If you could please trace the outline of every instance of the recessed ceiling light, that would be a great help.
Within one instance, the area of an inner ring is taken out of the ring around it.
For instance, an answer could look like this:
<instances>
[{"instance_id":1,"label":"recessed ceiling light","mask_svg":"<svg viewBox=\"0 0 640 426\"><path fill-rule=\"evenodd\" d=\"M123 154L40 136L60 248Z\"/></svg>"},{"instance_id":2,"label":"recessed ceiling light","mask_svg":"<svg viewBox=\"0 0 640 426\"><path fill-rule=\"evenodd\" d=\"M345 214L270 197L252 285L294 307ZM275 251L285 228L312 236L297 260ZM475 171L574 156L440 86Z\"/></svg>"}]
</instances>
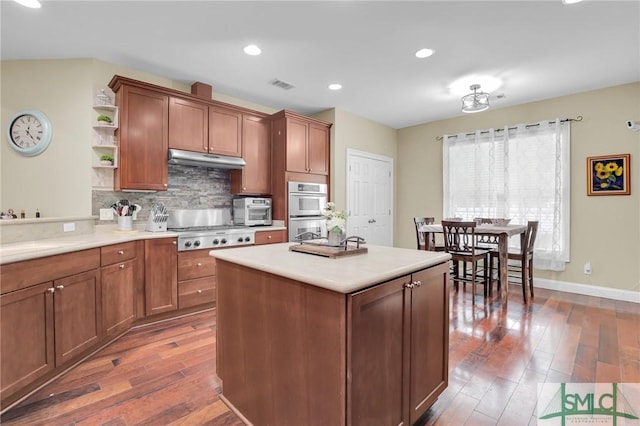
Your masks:
<instances>
[{"instance_id":1,"label":"recessed ceiling light","mask_svg":"<svg viewBox=\"0 0 640 426\"><path fill-rule=\"evenodd\" d=\"M562 0L563 4L575 4L580 2L584 0Z\"/></svg>"},{"instance_id":2,"label":"recessed ceiling light","mask_svg":"<svg viewBox=\"0 0 640 426\"><path fill-rule=\"evenodd\" d=\"M261 50L258 46L251 44L246 46L245 46L243 50L248 55L254 56L259 55L261 54Z\"/></svg>"},{"instance_id":3,"label":"recessed ceiling light","mask_svg":"<svg viewBox=\"0 0 640 426\"><path fill-rule=\"evenodd\" d=\"M334 84L329 84L328 88L331 90L335 91L340 90L342 89L342 85L337 83L332 83Z\"/></svg>"},{"instance_id":4,"label":"recessed ceiling light","mask_svg":"<svg viewBox=\"0 0 640 426\"><path fill-rule=\"evenodd\" d=\"M426 58L434 54L434 50L426 48L422 48L415 53L415 56L418 58Z\"/></svg>"},{"instance_id":5,"label":"recessed ceiling light","mask_svg":"<svg viewBox=\"0 0 640 426\"><path fill-rule=\"evenodd\" d=\"M20 4L27 7L32 8L41 8L41 5L39 1L37 0L13 0Z\"/></svg>"}]
</instances>

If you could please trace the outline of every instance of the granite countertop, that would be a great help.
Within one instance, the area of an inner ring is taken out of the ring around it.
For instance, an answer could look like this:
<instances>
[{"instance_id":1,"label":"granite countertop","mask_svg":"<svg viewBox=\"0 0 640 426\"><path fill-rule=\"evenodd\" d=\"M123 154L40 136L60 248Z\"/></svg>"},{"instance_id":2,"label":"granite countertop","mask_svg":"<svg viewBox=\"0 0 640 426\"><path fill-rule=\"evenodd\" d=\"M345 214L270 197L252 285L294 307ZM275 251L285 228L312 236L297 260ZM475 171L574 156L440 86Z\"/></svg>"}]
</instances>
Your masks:
<instances>
[{"instance_id":1,"label":"granite countertop","mask_svg":"<svg viewBox=\"0 0 640 426\"><path fill-rule=\"evenodd\" d=\"M210 255L216 258L307 283L341 293L350 293L387 280L448 261L451 257L448 253L379 246L367 245L368 253L332 259L309 254L289 251L289 246L297 243L282 243L211 251Z\"/></svg>"}]
</instances>

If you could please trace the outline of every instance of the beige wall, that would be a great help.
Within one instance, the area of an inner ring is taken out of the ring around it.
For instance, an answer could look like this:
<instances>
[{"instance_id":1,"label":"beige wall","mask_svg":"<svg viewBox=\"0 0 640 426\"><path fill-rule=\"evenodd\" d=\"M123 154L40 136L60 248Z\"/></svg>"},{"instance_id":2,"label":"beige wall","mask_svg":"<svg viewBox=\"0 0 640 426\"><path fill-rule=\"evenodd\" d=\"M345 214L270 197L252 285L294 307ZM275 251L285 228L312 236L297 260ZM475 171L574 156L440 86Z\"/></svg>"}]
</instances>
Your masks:
<instances>
[{"instance_id":1,"label":"beige wall","mask_svg":"<svg viewBox=\"0 0 640 426\"><path fill-rule=\"evenodd\" d=\"M0 208L3 212L11 207L18 212L25 208L28 217L34 217L37 208L44 217L87 216L91 214L91 192L92 180L91 159L92 127L93 113L92 108L94 91L107 86L113 75L117 74L181 91L190 92L191 82L183 83L109 63L91 59L71 60L4 61L0 63L0 72L2 141L0 151ZM52 123L53 135L51 143L47 150L35 157L22 157L7 145L6 129L8 120L18 111L23 109L38 109L45 113ZM273 114L274 109L214 93L214 99Z\"/></svg>"},{"instance_id":2,"label":"beige wall","mask_svg":"<svg viewBox=\"0 0 640 426\"><path fill-rule=\"evenodd\" d=\"M442 217L442 149L437 137L442 135L521 123L529 123L550 119L583 116L583 121L571 123L571 261L564 272L536 271L536 276L561 281L640 291L640 133L627 130L625 123L627 119L640 120L640 83L634 83L502 109L492 109L486 112L433 122L398 130L398 187L402 189L398 195L398 204L396 246L415 247L415 235L411 218L420 215L434 215L439 221ZM586 196L586 156L631 153L631 196ZM588 261L592 263L593 275L583 275L583 264Z\"/></svg>"}]
</instances>

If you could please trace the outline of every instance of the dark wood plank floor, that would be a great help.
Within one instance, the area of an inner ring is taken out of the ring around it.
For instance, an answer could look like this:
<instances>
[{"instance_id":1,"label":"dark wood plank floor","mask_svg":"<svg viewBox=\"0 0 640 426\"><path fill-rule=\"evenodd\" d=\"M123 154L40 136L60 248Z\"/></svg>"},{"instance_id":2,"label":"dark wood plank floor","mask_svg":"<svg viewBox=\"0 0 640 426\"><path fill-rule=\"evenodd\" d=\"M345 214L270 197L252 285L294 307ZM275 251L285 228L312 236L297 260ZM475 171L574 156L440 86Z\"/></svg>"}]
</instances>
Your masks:
<instances>
[{"instance_id":1,"label":"dark wood plank floor","mask_svg":"<svg viewBox=\"0 0 640 426\"><path fill-rule=\"evenodd\" d=\"M481 295L472 306L470 292L452 293L451 300L449 387L417 425L527 425L536 423L535 409L537 385L543 382L640 382L640 308L637 304L537 289L533 304L523 305L520 287L511 285L509 305L505 308L498 301L484 305ZM55 380L3 415L0 420L3 425L242 425L241 421L218 399L216 391L221 384L215 374L215 310L139 328L93 356L74 370Z\"/></svg>"}]
</instances>

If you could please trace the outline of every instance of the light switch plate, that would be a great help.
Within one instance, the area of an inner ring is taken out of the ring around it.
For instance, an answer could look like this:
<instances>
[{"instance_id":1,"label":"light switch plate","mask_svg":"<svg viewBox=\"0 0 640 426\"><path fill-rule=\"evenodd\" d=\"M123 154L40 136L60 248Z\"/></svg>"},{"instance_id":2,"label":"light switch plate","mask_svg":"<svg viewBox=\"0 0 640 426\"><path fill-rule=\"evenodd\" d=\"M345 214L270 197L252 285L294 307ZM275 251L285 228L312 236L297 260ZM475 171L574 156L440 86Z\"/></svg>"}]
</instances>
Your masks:
<instances>
[{"instance_id":1,"label":"light switch plate","mask_svg":"<svg viewBox=\"0 0 640 426\"><path fill-rule=\"evenodd\" d=\"M101 208L100 211L100 220L113 220L113 210L109 208Z\"/></svg>"},{"instance_id":2,"label":"light switch plate","mask_svg":"<svg viewBox=\"0 0 640 426\"><path fill-rule=\"evenodd\" d=\"M75 231L75 223L64 223L63 226L63 232L70 232Z\"/></svg>"}]
</instances>

